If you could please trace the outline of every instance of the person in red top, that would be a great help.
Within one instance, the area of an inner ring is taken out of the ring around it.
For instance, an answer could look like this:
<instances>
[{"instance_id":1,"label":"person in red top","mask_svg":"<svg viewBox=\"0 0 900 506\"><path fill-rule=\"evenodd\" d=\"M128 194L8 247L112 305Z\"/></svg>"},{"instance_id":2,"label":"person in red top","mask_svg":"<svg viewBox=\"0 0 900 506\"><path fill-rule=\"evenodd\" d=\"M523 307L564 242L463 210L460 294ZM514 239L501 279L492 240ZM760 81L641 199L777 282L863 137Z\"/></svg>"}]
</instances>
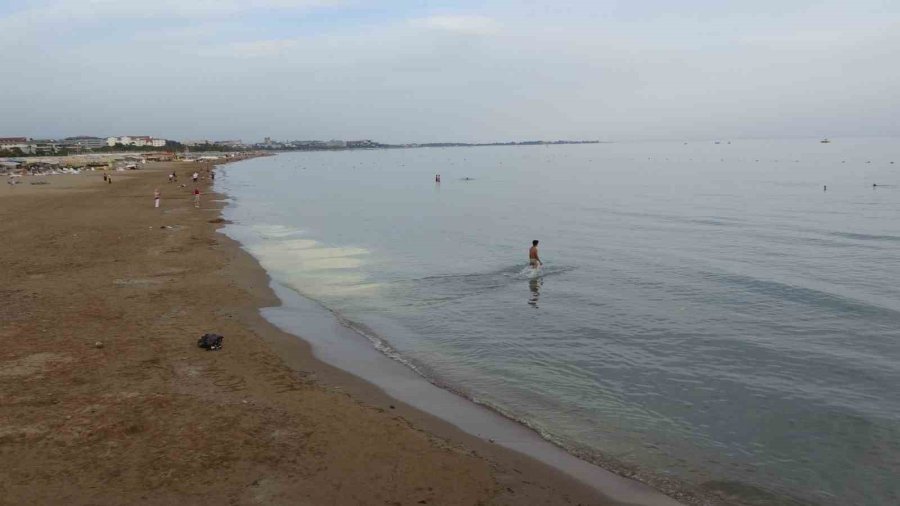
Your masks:
<instances>
[{"instance_id":1,"label":"person in red top","mask_svg":"<svg viewBox=\"0 0 900 506\"><path fill-rule=\"evenodd\" d=\"M195 188L194 193L193 191L195 207L199 208L200 206L200 193L199 189Z\"/></svg>"}]
</instances>

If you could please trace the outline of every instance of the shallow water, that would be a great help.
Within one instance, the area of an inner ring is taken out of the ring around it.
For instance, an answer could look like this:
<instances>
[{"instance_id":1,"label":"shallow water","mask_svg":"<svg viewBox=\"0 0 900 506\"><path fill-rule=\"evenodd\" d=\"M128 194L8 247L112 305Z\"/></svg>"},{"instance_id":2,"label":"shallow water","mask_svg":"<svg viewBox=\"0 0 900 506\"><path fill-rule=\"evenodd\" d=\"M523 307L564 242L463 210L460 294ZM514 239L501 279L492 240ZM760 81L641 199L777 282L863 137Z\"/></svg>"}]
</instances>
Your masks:
<instances>
[{"instance_id":1,"label":"shallow water","mask_svg":"<svg viewBox=\"0 0 900 506\"><path fill-rule=\"evenodd\" d=\"M324 304L371 337L378 346L428 377L526 423L562 446L603 455L626 465L761 504L898 504L900 495L900 406L899 289L900 191L900 181L897 140L865 139L819 144L816 140L609 144L568 146L419 149L283 154L221 168L216 187L232 196L226 232L241 241L277 281ZM544 271L534 278L526 267L530 239L539 239Z\"/></svg>"}]
</instances>

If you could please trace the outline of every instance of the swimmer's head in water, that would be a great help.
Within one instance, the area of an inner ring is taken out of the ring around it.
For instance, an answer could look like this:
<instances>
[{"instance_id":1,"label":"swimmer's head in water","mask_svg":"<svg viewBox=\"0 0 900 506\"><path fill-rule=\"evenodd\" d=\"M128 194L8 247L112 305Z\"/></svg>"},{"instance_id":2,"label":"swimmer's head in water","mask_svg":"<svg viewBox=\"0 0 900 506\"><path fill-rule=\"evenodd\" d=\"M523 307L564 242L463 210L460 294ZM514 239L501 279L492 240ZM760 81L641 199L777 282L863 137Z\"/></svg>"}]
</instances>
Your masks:
<instances>
[{"instance_id":1,"label":"swimmer's head in water","mask_svg":"<svg viewBox=\"0 0 900 506\"><path fill-rule=\"evenodd\" d=\"M539 242L538 240L533 240L532 242L533 246L537 246Z\"/></svg>"}]
</instances>

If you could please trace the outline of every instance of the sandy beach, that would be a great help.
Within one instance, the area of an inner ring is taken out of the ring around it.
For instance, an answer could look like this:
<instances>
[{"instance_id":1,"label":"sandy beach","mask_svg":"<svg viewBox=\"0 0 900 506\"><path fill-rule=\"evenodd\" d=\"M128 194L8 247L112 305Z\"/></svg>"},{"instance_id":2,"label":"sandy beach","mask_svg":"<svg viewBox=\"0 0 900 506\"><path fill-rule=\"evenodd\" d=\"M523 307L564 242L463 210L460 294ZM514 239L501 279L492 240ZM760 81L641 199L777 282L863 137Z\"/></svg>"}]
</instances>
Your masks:
<instances>
[{"instance_id":1,"label":"sandy beach","mask_svg":"<svg viewBox=\"0 0 900 506\"><path fill-rule=\"evenodd\" d=\"M259 316L258 308L277 304L264 271L236 243L215 232L221 221L208 178L201 180L201 207L194 208L189 174L205 164L157 163L139 171L112 172L113 184L104 184L101 173L22 178L22 184L0 188L3 278L0 293L0 461L0 504L613 504L597 491L541 463L466 434L444 422L399 403L364 382L316 360L304 342L273 327ZM210 353L196 347L196 340L207 331L225 335L224 349ZM162 194L160 209L152 207L156 187ZM179 183L166 183L166 174L177 171Z\"/></svg>"}]
</instances>

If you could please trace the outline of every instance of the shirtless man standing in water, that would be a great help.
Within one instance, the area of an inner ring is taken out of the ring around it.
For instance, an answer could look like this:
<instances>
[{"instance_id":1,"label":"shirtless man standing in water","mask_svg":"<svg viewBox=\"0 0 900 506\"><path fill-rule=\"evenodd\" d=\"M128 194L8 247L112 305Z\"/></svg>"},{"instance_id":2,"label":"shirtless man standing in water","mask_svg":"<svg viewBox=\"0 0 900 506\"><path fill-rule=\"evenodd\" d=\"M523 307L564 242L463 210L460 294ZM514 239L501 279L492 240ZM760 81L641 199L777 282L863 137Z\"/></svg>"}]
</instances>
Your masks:
<instances>
[{"instance_id":1,"label":"shirtless man standing in water","mask_svg":"<svg viewBox=\"0 0 900 506\"><path fill-rule=\"evenodd\" d=\"M532 243L533 244L529 251L529 262L532 268L537 268L542 265L542 261L540 259L538 255L538 248L537 248L539 241L537 240L533 240Z\"/></svg>"}]
</instances>

